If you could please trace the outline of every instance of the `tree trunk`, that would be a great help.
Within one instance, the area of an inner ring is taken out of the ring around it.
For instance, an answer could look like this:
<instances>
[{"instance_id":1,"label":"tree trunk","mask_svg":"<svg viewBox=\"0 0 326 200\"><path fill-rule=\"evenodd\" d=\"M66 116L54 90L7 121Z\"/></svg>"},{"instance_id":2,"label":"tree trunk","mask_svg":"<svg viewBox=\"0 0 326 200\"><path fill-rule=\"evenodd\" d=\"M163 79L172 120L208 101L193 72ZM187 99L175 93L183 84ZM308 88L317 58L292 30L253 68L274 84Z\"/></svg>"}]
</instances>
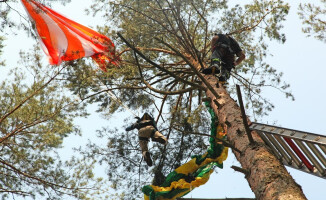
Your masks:
<instances>
[{"instance_id":1,"label":"tree trunk","mask_svg":"<svg viewBox=\"0 0 326 200\"><path fill-rule=\"evenodd\" d=\"M212 99L211 105L216 115L218 116L219 122L222 126L227 127L227 136L229 142L242 152L241 154L233 150L233 152L243 168L248 172L245 178L246 178L253 192L258 200L302 200L306 198L302 191L301 187L296 183L287 171L284 166L272 153L255 131L252 132L253 137L255 144L250 144L244 127L239 106L236 103L230 96L221 84L217 85L217 78L211 75L206 75L205 78L214 89L219 96L217 99L210 90L207 90L206 95Z\"/></svg>"}]
</instances>

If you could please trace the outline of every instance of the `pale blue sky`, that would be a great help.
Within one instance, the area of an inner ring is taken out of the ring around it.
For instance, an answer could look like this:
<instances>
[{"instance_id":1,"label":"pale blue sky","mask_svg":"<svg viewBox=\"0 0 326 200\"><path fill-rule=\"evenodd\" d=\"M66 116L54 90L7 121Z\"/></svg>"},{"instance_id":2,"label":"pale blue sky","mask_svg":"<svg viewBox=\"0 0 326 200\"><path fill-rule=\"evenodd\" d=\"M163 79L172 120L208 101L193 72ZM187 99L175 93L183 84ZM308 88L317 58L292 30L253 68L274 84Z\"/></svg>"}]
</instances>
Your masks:
<instances>
[{"instance_id":1,"label":"pale blue sky","mask_svg":"<svg viewBox=\"0 0 326 200\"><path fill-rule=\"evenodd\" d=\"M263 118L261 122L266 123L275 123L284 127L326 135L325 120L326 107L325 103L326 95L326 81L325 77L326 73L325 56L326 48L326 44L313 38L307 38L301 31L301 22L298 17L297 12L298 2L310 2L308 1L294 1L287 0L291 6L290 13L284 25L283 31L288 39L284 45L274 42L270 42L270 51L274 56L268 58L267 62L280 71L284 72L284 80L291 84L291 88L296 99L294 102L286 99L277 91L268 89L264 91L266 97L270 99L275 105L275 109L271 112L269 116ZM200 198L215 198L254 197L247 183L242 174L233 171L230 167L232 165L239 165L230 150L229 157L224 164L224 169L216 169L207 184L191 192L187 197ZM293 177L302 188L308 199L313 200L319 200L326 197L326 179L322 179L293 169L287 168ZM76 21L85 25L91 26L101 23L101 18L95 18L85 15L84 10L90 2L86 0L72 0L72 3L63 6L59 3L53 4L53 9ZM29 49L34 42L31 38L28 38L24 32L18 32L18 36L14 36L9 32L7 44L4 55L8 64L15 66L18 59L18 53L21 48L25 49ZM76 122L83 127L84 135L88 138L95 134L95 130L104 124L117 123L113 121L109 122L103 119L99 119L99 116L95 114L88 119L81 119ZM15 8L21 11L26 16L20 4L15 4ZM65 143L68 147L76 138L67 141ZM6 69L0 68L2 74L6 73ZM12 15L18 19L18 15ZM84 139L78 141L87 141Z\"/></svg>"}]
</instances>

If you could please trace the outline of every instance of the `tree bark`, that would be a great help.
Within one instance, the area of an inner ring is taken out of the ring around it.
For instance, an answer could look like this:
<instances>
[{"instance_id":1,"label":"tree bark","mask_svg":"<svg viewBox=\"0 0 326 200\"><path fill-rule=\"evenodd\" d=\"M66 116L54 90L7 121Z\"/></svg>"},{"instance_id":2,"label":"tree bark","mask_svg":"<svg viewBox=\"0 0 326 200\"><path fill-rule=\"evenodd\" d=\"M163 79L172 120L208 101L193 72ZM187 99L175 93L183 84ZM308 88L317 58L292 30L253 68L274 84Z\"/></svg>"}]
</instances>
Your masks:
<instances>
[{"instance_id":1,"label":"tree bark","mask_svg":"<svg viewBox=\"0 0 326 200\"><path fill-rule=\"evenodd\" d=\"M206 95L211 98L211 105L216 115L218 116L219 122L222 126L227 128L227 137L229 142L243 153L239 153L233 150L233 152L243 168L249 172L245 178L246 178L253 192L258 200L304 200L306 198L302 191L301 186L296 183L280 161L274 156L255 131L252 132L252 134L255 144L250 145L243 123L240 109L236 102L232 99L225 89L221 84L217 85L217 78L211 75L204 75L205 78L215 90L219 97L217 97L209 90L206 91ZM247 118L248 123L250 123L249 119Z\"/></svg>"}]
</instances>

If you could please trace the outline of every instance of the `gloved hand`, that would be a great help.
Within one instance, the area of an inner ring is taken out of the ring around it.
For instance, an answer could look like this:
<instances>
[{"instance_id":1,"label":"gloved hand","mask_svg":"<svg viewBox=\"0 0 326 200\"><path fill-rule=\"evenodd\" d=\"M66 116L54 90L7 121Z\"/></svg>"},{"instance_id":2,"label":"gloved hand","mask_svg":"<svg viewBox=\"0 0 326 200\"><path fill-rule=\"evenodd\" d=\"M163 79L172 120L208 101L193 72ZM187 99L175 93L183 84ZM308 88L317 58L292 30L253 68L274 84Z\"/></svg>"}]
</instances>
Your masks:
<instances>
[{"instance_id":1,"label":"gloved hand","mask_svg":"<svg viewBox=\"0 0 326 200\"><path fill-rule=\"evenodd\" d=\"M133 128L133 126L130 126L125 129L127 131L131 131Z\"/></svg>"}]
</instances>

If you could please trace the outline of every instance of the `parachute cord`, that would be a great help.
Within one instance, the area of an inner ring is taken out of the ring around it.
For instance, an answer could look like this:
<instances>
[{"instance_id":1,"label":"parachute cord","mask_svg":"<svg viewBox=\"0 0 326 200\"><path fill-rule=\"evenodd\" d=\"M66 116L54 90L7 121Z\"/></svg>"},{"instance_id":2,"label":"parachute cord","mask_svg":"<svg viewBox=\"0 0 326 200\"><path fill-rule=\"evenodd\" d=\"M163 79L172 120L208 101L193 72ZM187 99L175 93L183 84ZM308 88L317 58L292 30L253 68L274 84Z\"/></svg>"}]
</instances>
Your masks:
<instances>
[{"instance_id":1,"label":"parachute cord","mask_svg":"<svg viewBox=\"0 0 326 200\"><path fill-rule=\"evenodd\" d=\"M112 98L117 102L128 111L136 117L138 117L138 115L133 112L129 107L124 104L123 103L117 96L110 91L106 91L111 97Z\"/></svg>"},{"instance_id":2,"label":"parachute cord","mask_svg":"<svg viewBox=\"0 0 326 200\"><path fill-rule=\"evenodd\" d=\"M102 85L103 86L107 88L109 90L106 90L106 93L109 94L109 95L113 100L117 102L128 111L133 115L135 116L133 117L137 117L139 116L135 113L127 106L112 92L109 89L101 80L100 82Z\"/></svg>"}]
</instances>

